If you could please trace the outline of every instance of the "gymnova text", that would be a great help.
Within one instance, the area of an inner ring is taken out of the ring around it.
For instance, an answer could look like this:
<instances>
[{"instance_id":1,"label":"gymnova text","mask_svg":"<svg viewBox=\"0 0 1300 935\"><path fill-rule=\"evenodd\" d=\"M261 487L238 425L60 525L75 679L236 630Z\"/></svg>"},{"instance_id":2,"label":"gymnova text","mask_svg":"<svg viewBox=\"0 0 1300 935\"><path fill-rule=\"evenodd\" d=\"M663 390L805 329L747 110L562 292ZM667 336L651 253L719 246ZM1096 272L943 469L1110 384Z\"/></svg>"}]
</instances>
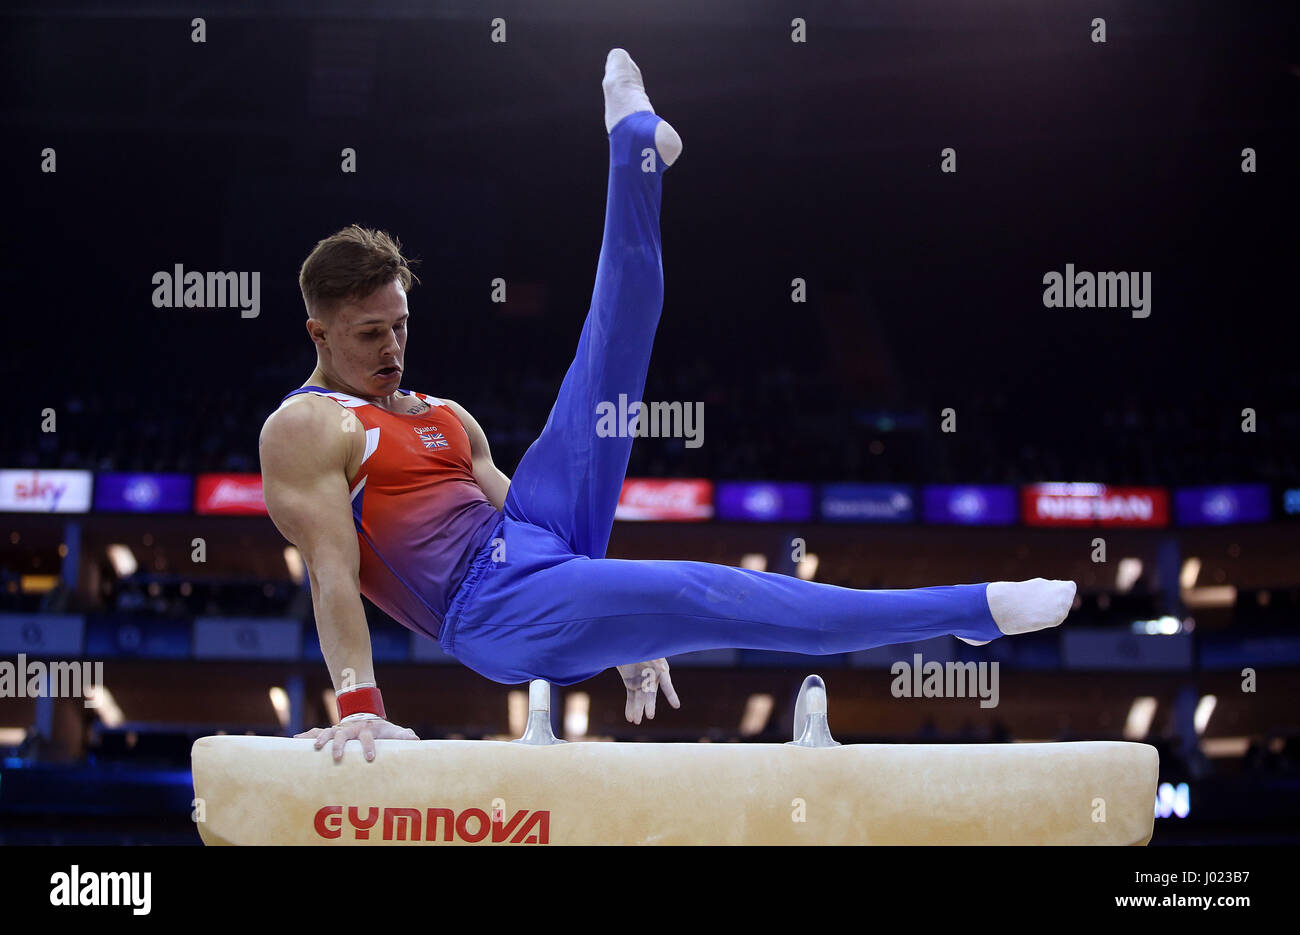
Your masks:
<instances>
[{"instance_id":1,"label":"gymnova text","mask_svg":"<svg viewBox=\"0 0 1300 935\"><path fill-rule=\"evenodd\" d=\"M260 272L214 272L184 271L182 264L175 264L173 272L160 271L153 274L151 281L156 288L151 296L154 308L241 308L241 318L257 318L260 313Z\"/></svg>"},{"instance_id":2,"label":"gymnova text","mask_svg":"<svg viewBox=\"0 0 1300 935\"><path fill-rule=\"evenodd\" d=\"M447 842L456 840L478 844L490 836L491 843L548 844L551 811L547 810L517 810L507 823L504 806L494 804L491 816L485 809L469 808L458 813L449 808L385 807L381 810L378 806L364 807L336 805L323 806L316 812L313 822L316 833L321 838L334 841L344 836L345 829L350 830L349 840L368 840L373 830L383 841L436 841L440 838Z\"/></svg>"},{"instance_id":3,"label":"gymnova text","mask_svg":"<svg viewBox=\"0 0 1300 935\"><path fill-rule=\"evenodd\" d=\"M1054 271L1044 274L1042 281L1044 286L1043 303L1046 308L1132 308L1132 318L1148 318L1151 313L1151 272L1100 272L1076 271L1073 263L1066 263L1064 274Z\"/></svg>"},{"instance_id":4,"label":"gymnova text","mask_svg":"<svg viewBox=\"0 0 1300 935\"><path fill-rule=\"evenodd\" d=\"M699 448L703 441L703 402L660 402L644 403L640 401L628 402L627 394L619 394L618 402L602 401L596 405L597 424L596 429L598 437L641 437L684 438L686 448Z\"/></svg>"},{"instance_id":5,"label":"gymnova text","mask_svg":"<svg viewBox=\"0 0 1300 935\"><path fill-rule=\"evenodd\" d=\"M18 654L17 663L0 659L0 698L84 698L84 708L97 708L103 695L96 689L103 684L103 662L54 662L28 661L24 654Z\"/></svg>"},{"instance_id":6,"label":"gymnova text","mask_svg":"<svg viewBox=\"0 0 1300 935\"><path fill-rule=\"evenodd\" d=\"M902 659L892 664L890 671L895 678L891 685L891 694L897 698L955 698L978 697L982 708L995 708L999 701L999 678L997 662L923 662L921 653L915 653L911 664Z\"/></svg>"},{"instance_id":7,"label":"gymnova text","mask_svg":"<svg viewBox=\"0 0 1300 935\"><path fill-rule=\"evenodd\" d=\"M130 906L134 915L148 915L151 910L151 872L82 872L75 863L68 872L56 872L51 877L50 904L57 907L87 907Z\"/></svg>"}]
</instances>

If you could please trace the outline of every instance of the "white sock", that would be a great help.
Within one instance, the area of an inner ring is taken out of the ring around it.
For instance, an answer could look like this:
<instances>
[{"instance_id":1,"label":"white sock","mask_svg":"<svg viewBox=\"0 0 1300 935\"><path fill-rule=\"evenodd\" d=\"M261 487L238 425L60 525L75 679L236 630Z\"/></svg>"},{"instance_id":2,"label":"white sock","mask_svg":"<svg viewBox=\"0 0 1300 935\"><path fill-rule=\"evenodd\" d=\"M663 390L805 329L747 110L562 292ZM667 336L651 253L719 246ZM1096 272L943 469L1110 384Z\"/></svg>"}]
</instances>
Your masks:
<instances>
[{"instance_id":1,"label":"white sock","mask_svg":"<svg viewBox=\"0 0 1300 935\"><path fill-rule=\"evenodd\" d=\"M646 94L640 70L624 49L616 48L608 53L602 85L605 103L605 122L607 134L624 118L630 114L642 111L655 112ZM670 166L675 162L682 149L682 141L674 129L665 121L660 121L655 130L655 144L665 165Z\"/></svg>"},{"instance_id":2,"label":"white sock","mask_svg":"<svg viewBox=\"0 0 1300 935\"><path fill-rule=\"evenodd\" d=\"M629 114L640 111L655 112L645 91L640 70L625 50L616 47L608 53L602 85L605 102L605 122L607 133L620 121Z\"/></svg>"},{"instance_id":3,"label":"white sock","mask_svg":"<svg viewBox=\"0 0 1300 935\"><path fill-rule=\"evenodd\" d=\"M999 629L1008 636L1058 626L1064 621L1073 603L1076 591L1076 582L1036 578L1028 581L1014 582L990 582L986 590L986 599L991 613ZM957 637L970 645L986 645L989 641L980 641Z\"/></svg>"},{"instance_id":4,"label":"white sock","mask_svg":"<svg viewBox=\"0 0 1300 935\"><path fill-rule=\"evenodd\" d=\"M991 614L1003 634L1012 635L1058 626L1063 622L1071 607L1076 593L1076 582L1037 578L1026 581L1014 582L993 582L988 585L986 595Z\"/></svg>"}]
</instances>

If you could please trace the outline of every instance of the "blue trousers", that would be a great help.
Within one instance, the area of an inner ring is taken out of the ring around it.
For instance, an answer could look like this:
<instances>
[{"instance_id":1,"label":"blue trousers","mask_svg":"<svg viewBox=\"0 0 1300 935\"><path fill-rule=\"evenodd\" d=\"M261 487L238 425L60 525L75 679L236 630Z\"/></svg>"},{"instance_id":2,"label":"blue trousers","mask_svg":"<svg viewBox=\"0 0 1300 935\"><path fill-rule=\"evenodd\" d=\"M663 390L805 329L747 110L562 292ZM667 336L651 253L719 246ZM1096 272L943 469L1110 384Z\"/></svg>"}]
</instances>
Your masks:
<instances>
[{"instance_id":1,"label":"blue trousers","mask_svg":"<svg viewBox=\"0 0 1300 935\"><path fill-rule=\"evenodd\" d=\"M514 472L498 529L476 557L452 600L438 640L443 650L497 683L517 683L537 678L568 686L615 666L704 649L740 648L829 655L950 634L983 641L1001 637L986 603L986 584L875 591L841 588L782 575L698 562L610 560L604 557L634 438L597 433L597 404L641 400L664 294L659 223L663 165L652 140L660 117L643 111L624 118L609 134L610 158L605 225L592 300L575 355L544 428Z\"/></svg>"}]
</instances>

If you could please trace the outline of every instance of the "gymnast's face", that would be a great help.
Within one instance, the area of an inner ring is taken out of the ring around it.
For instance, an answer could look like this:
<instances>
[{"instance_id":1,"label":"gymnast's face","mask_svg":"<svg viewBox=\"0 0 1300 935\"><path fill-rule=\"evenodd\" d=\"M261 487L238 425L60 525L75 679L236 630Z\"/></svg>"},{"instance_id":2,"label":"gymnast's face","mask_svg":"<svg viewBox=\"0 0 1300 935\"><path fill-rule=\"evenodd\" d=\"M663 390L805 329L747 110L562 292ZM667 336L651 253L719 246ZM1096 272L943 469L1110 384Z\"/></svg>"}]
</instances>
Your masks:
<instances>
[{"instance_id":1,"label":"gymnast's face","mask_svg":"<svg viewBox=\"0 0 1300 935\"><path fill-rule=\"evenodd\" d=\"M387 397L400 387L404 366L408 314L406 294L399 281L395 281L362 299L345 302L324 319L308 319L308 329L317 346L322 368L326 374L353 394L365 398Z\"/></svg>"}]
</instances>

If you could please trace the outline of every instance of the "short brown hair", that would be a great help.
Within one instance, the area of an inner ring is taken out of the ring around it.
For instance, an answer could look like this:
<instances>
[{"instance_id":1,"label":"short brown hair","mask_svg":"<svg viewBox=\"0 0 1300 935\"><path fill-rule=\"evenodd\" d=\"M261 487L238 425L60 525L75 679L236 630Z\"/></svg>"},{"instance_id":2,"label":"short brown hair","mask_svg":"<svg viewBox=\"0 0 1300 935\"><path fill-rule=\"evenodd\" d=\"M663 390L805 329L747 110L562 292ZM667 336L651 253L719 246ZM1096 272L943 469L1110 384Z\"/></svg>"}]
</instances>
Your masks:
<instances>
[{"instance_id":1,"label":"short brown hair","mask_svg":"<svg viewBox=\"0 0 1300 935\"><path fill-rule=\"evenodd\" d=\"M310 317L331 314L343 300L364 298L395 279L399 280L404 291L409 292L413 281L418 282L410 268L414 263L403 256L400 243L385 232L370 229L354 224L318 242L301 267L299 278L300 288Z\"/></svg>"}]
</instances>

